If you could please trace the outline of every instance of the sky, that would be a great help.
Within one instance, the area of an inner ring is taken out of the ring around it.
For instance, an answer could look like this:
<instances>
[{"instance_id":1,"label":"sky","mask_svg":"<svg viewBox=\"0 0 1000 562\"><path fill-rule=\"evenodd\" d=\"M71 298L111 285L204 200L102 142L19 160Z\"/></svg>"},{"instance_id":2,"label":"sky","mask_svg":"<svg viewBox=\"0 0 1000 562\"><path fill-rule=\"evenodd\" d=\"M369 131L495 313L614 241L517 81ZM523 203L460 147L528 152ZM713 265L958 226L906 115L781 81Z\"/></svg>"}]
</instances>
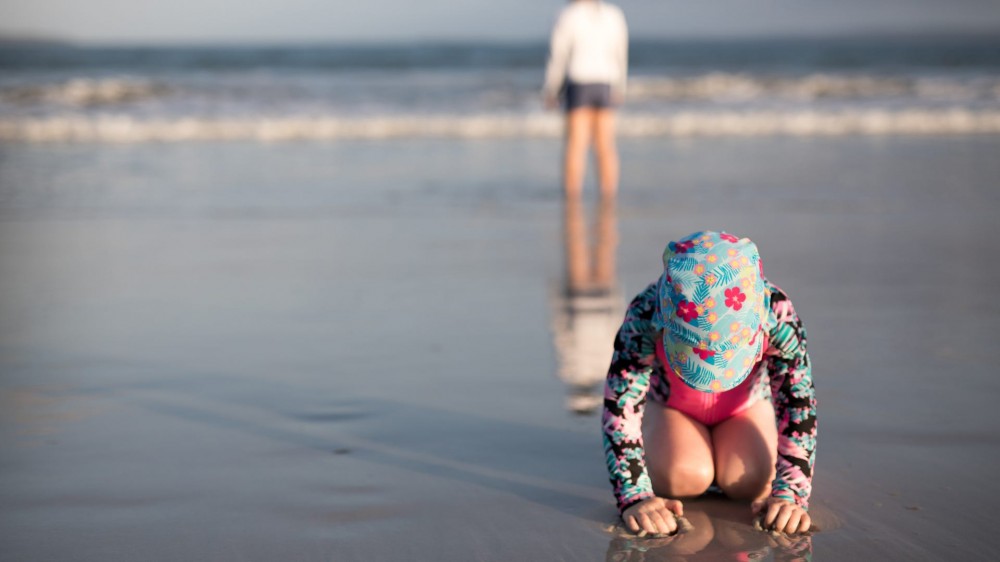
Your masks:
<instances>
[{"instance_id":1,"label":"sky","mask_svg":"<svg viewBox=\"0 0 1000 562\"><path fill-rule=\"evenodd\" d=\"M566 3L559 0L63 0L0 0L0 35L60 39L90 43L273 43L438 40L503 40L545 39L556 12ZM894 33L995 32L1000 36L1000 0L732 0L618 0L625 11L633 37L723 37L850 34L880 32Z\"/></svg>"}]
</instances>

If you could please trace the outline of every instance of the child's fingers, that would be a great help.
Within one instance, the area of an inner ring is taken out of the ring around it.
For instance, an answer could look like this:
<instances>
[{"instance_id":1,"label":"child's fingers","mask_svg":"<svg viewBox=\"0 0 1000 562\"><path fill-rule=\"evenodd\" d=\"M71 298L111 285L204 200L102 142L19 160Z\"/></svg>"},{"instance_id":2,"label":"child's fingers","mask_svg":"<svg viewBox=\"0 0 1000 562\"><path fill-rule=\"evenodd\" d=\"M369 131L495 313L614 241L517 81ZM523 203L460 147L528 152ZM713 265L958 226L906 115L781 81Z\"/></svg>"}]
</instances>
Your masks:
<instances>
[{"instance_id":1,"label":"child's fingers","mask_svg":"<svg viewBox=\"0 0 1000 562\"><path fill-rule=\"evenodd\" d=\"M782 502L772 502L769 506L766 514L764 518L764 524L765 528L771 528L775 522L777 517L781 510L782 506Z\"/></svg>"},{"instance_id":2,"label":"child's fingers","mask_svg":"<svg viewBox=\"0 0 1000 562\"><path fill-rule=\"evenodd\" d=\"M668 534L672 534L676 533L679 529L679 524L676 517L673 511L665 510L662 514L667 532Z\"/></svg>"},{"instance_id":3,"label":"child's fingers","mask_svg":"<svg viewBox=\"0 0 1000 562\"><path fill-rule=\"evenodd\" d=\"M797 532L801 533L805 533L810 529L811 525L811 519L808 513L804 513L800 521L799 527Z\"/></svg>"},{"instance_id":4,"label":"child's fingers","mask_svg":"<svg viewBox=\"0 0 1000 562\"><path fill-rule=\"evenodd\" d=\"M650 531L654 534L661 534L665 532L664 528L665 524L662 519L659 513L654 511L647 514L648 517L653 527L654 528Z\"/></svg>"},{"instance_id":5,"label":"child's fingers","mask_svg":"<svg viewBox=\"0 0 1000 562\"><path fill-rule=\"evenodd\" d=\"M642 513L638 515L639 522L641 529L646 532L655 534L659 532L655 524L652 520L649 515L645 513Z\"/></svg>"},{"instance_id":6,"label":"child's fingers","mask_svg":"<svg viewBox=\"0 0 1000 562\"><path fill-rule=\"evenodd\" d=\"M777 531L784 532L789 521L795 511L793 507L787 504L783 504L778 514L773 527Z\"/></svg>"},{"instance_id":7,"label":"child's fingers","mask_svg":"<svg viewBox=\"0 0 1000 562\"><path fill-rule=\"evenodd\" d=\"M785 524L782 528L784 532L788 534L792 534L796 533L800 523L801 519L801 513L797 510L791 510L790 516Z\"/></svg>"},{"instance_id":8,"label":"child's fingers","mask_svg":"<svg viewBox=\"0 0 1000 562\"><path fill-rule=\"evenodd\" d=\"M683 506L681 502L676 500L666 500L659 498L654 498L631 507L623 513L622 518L626 528L641 537L647 534L664 535L671 535L677 532L679 525L677 518L683 514Z\"/></svg>"},{"instance_id":9,"label":"child's fingers","mask_svg":"<svg viewBox=\"0 0 1000 562\"><path fill-rule=\"evenodd\" d=\"M667 500L665 503L667 508L678 516L683 516L683 503L678 500Z\"/></svg>"},{"instance_id":10,"label":"child's fingers","mask_svg":"<svg viewBox=\"0 0 1000 562\"><path fill-rule=\"evenodd\" d=\"M668 528L668 533L672 534L676 533L679 529L679 523L676 516L674 512L668 511L664 514L664 518Z\"/></svg>"},{"instance_id":11,"label":"child's fingers","mask_svg":"<svg viewBox=\"0 0 1000 562\"><path fill-rule=\"evenodd\" d=\"M654 512L650 514L650 518L656 527L656 534L668 534L671 532L668 524L662 513L658 512Z\"/></svg>"}]
</instances>

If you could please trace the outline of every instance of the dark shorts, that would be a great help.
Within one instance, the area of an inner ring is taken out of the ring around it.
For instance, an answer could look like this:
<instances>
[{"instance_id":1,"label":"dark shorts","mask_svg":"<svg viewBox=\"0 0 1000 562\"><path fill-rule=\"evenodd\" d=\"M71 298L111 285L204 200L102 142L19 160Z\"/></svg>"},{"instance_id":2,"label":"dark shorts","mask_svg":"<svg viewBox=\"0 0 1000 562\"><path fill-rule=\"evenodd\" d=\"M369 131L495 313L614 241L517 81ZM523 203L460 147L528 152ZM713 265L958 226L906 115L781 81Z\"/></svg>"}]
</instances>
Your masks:
<instances>
[{"instance_id":1,"label":"dark shorts","mask_svg":"<svg viewBox=\"0 0 1000 562\"><path fill-rule=\"evenodd\" d=\"M604 83L590 83L584 84L567 82L564 91L564 102L566 111L570 111L581 107L598 108L608 108L613 107L611 92L611 85Z\"/></svg>"}]
</instances>

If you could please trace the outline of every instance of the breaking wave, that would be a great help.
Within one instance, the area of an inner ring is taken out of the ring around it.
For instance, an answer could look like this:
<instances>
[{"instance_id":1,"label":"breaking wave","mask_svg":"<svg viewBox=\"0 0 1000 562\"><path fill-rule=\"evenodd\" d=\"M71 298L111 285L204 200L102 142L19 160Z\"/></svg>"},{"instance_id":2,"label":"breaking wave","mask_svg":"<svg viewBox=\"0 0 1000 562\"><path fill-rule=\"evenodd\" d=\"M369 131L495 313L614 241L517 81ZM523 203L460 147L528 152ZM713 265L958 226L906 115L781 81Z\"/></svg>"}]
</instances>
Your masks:
<instances>
[{"instance_id":1,"label":"breaking wave","mask_svg":"<svg viewBox=\"0 0 1000 562\"><path fill-rule=\"evenodd\" d=\"M556 137L562 134L562 119L552 114L515 115L342 117L287 116L270 118L206 118L144 119L131 116L104 115L0 118L0 142L97 142L120 143L237 140L266 141L417 138L462 138L466 139ZM760 110L738 111L693 111L664 114L623 113L619 120L619 134L623 137L758 136L777 135L812 136L861 135L1000 134L1000 110L977 110L954 108L894 110L876 109L773 111Z\"/></svg>"},{"instance_id":2,"label":"breaking wave","mask_svg":"<svg viewBox=\"0 0 1000 562\"><path fill-rule=\"evenodd\" d=\"M32 104L45 103L76 107L102 107L135 102L160 97L170 92L167 86L146 80L119 78L96 79L74 78L60 83L39 85L13 86L0 89L0 100L17 104Z\"/></svg>"},{"instance_id":3,"label":"breaking wave","mask_svg":"<svg viewBox=\"0 0 1000 562\"><path fill-rule=\"evenodd\" d=\"M637 76L630 78L628 96L630 102L646 103L707 102L798 102L895 100L910 105L932 102L963 104L970 102L1000 102L1000 76L961 76L846 74L819 73L796 76L773 76L762 74L713 72L699 75L663 77ZM192 91L181 84L138 77L116 77L112 78L74 78L52 83L0 86L0 102L22 107L45 105L67 108L115 111L135 103L170 96L172 102L184 106L195 102ZM266 106L303 102L326 103L345 96L333 86L310 93L308 89L316 85L316 78L291 78L287 76L261 81L259 76L243 77L246 82L218 83L213 87L204 84L199 95L210 95L214 106ZM418 85L432 90L419 93L432 98L452 94L449 82ZM491 92L484 89L483 98L510 96L510 91ZM307 97L285 98L289 91L295 91ZM518 94L533 98L535 91L530 89ZM376 95L380 84L372 84Z\"/></svg>"},{"instance_id":4,"label":"breaking wave","mask_svg":"<svg viewBox=\"0 0 1000 562\"><path fill-rule=\"evenodd\" d=\"M675 101L750 100L767 99L809 101L818 100L862 100L880 98L903 98L913 100L1000 100L1000 77L984 77L882 76L871 74L846 75L821 73L789 77L726 73L719 72L685 77L638 77L629 80L629 99L637 101L654 100Z\"/></svg>"}]
</instances>

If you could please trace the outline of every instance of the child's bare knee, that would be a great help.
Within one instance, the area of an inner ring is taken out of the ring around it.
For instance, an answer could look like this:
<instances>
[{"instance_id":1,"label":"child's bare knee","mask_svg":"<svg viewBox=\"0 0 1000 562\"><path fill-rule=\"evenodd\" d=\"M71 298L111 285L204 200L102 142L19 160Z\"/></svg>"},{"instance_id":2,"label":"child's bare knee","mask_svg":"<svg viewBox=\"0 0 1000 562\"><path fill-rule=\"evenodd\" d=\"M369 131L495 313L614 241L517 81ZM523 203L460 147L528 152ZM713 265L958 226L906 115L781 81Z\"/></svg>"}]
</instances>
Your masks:
<instances>
[{"instance_id":1,"label":"child's bare knee","mask_svg":"<svg viewBox=\"0 0 1000 562\"><path fill-rule=\"evenodd\" d=\"M738 474L720 474L717 480L718 485L726 495L734 499L747 500L754 500L767 495L774 476L774 470L761 467L752 467L742 471Z\"/></svg>"},{"instance_id":2,"label":"child's bare knee","mask_svg":"<svg viewBox=\"0 0 1000 562\"><path fill-rule=\"evenodd\" d=\"M694 463L681 463L672 466L653 475L655 489L659 495L673 498L698 496L705 492L711 484L714 478L714 469L710 464Z\"/></svg>"}]
</instances>

